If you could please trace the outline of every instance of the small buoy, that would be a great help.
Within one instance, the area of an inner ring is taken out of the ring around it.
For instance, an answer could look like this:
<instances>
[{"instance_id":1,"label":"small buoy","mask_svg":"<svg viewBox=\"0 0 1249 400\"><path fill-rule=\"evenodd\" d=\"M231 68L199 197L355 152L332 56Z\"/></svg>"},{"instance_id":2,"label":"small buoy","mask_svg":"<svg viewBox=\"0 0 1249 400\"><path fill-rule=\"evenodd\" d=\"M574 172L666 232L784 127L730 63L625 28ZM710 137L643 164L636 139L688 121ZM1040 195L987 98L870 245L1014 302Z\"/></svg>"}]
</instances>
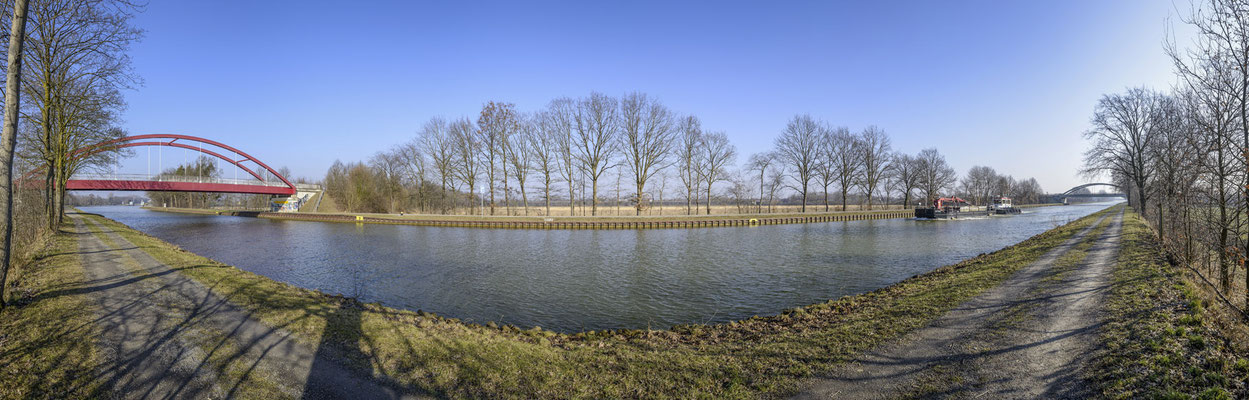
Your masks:
<instances>
[{"instance_id":1,"label":"small buoy","mask_svg":"<svg viewBox=\"0 0 1249 400\"><path fill-rule=\"evenodd\" d=\"M759 224L759 220L755 218L751 218L748 223L752 226L756 226Z\"/></svg>"}]
</instances>

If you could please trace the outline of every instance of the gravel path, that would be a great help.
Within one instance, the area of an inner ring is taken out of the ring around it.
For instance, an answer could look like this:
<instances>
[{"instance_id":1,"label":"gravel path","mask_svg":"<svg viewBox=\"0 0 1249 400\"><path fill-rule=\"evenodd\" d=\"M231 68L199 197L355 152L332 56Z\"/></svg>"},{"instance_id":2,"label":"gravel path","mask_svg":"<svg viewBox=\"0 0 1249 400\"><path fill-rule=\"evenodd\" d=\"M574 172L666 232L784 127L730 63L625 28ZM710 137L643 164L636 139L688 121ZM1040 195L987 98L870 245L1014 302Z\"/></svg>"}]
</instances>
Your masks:
<instances>
[{"instance_id":1,"label":"gravel path","mask_svg":"<svg viewBox=\"0 0 1249 400\"><path fill-rule=\"evenodd\" d=\"M795 398L810 399L852 399L918 397L945 398L1084 398L1092 395L1081 374L1085 356L1095 350L1097 329L1100 325L1100 303L1109 287L1109 278L1118 250L1122 216L1121 212L1111 217L1103 217L1004 282L946 313L928 326L868 352L826 377L818 380ZM1106 218L1113 218L1081 263L1068 272L1056 271L1053 265Z\"/></svg>"},{"instance_id":2,"label":"gravel path","mask_svg":"<svg viewBox=\"0 0 1249 400\"><path fill-rule=\"evenodd\" d=\"M99 306L98 324L104 329L98 341L107 362L101 368L102 377L116 398L229 398L248 393L260 393L287 398L410 398L403 390L348 368L318 353L317 349L296 342L289 333L266 325L198 283L157 261L118 234L101 227L114 246L110 246L87 229L88 219L72 214L79 241L79 249L91 291Z\"/></svg>"}]
</instances>

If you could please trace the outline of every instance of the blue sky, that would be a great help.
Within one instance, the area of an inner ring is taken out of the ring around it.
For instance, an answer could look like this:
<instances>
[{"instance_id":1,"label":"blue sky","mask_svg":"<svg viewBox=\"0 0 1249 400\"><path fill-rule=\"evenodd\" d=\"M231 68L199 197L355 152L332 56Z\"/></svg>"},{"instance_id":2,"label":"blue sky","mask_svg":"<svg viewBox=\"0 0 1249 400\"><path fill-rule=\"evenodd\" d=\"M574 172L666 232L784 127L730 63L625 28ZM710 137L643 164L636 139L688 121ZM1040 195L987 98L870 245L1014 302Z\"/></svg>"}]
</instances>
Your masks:
<instances>
[{"instance_id":1,"label":"blue sky","mask_svg":"<svg viewBox=\"0 0 1249 400\"><path fill-rule=\"evenodd\" d=\"M1035 176L1047 191L1062 191L1083 181L1077 174L1085 144L1082 136L1099 95L1141 85L1165 90L1176 81L1162 47L1169 23L1183 39L1186 29L1176 16L1188 10L1188 2L1154 1L958 2L729 2L673 4L669 2L337 2L153 1L134 22L148 33L130 54L145 84L129 93L124 126L133 133L182 133L215 139L239 147L273 166L289 166L297 176L320 178L335 159L358 160L413 137L422 123L432 116L474 116L486 100L514 102L523 110L537 109L556 96L582 96L593 90L615 95L635 90L655 95L678 113L699 115L706 129L725 131L739 150L739 162L752 153L766 150L791 116L803 112L855 130L874 124L889 132L897 149L909 152L936 146L962 174L973 165L987 165L1018 177Z\"/></svg>"}]
</instances>

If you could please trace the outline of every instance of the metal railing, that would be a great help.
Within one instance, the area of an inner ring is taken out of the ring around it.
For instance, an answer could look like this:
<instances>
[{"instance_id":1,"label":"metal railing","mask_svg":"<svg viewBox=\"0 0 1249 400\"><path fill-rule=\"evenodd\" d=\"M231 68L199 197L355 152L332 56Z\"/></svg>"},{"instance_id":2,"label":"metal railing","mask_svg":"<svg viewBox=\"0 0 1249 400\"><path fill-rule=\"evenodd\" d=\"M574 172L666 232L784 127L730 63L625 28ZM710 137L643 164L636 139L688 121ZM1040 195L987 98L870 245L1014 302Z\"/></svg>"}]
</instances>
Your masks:
<instances>
[{"instance_id":1,"label":"metal railing","mask_svg":"<svg viewBox=\"0 0 1249 400\"><path fill-rule=\"evenodd\" d=\"M163 175L155 176L140 174L76 174L69 179L78 180L107 180L130 181L173 182L204 183L212 183L246 185L252 185L274 187L289 187L281 181L270 182L251 179L234 179L207 177L185 176L175 176Z\"/></svg>"}]
</instances>

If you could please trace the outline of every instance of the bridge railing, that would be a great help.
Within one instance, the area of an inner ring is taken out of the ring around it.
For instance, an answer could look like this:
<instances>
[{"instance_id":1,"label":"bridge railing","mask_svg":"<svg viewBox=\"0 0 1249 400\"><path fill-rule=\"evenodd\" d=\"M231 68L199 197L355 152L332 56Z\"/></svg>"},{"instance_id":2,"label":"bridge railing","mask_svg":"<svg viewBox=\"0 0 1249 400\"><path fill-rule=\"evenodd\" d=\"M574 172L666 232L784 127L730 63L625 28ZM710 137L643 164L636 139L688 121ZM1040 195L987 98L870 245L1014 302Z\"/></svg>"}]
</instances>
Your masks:
<instances>
[{"instance_id":1,"label":"bridge railing","mask_svg":"<svg viewBox=\"0 0 1249 400\"><path fill-rule=\"evenodd\" d=\"M133 181L172 182L207 183L233 184L240 185L253 185L275 187L289 187L281 181L271 182L261 181L253 179L236 179L209 177L185 176L172 176L166 175L154 176L142 174L75 174L69 179L78 180L100 180Z\"/></svg>"}]
</instances>

